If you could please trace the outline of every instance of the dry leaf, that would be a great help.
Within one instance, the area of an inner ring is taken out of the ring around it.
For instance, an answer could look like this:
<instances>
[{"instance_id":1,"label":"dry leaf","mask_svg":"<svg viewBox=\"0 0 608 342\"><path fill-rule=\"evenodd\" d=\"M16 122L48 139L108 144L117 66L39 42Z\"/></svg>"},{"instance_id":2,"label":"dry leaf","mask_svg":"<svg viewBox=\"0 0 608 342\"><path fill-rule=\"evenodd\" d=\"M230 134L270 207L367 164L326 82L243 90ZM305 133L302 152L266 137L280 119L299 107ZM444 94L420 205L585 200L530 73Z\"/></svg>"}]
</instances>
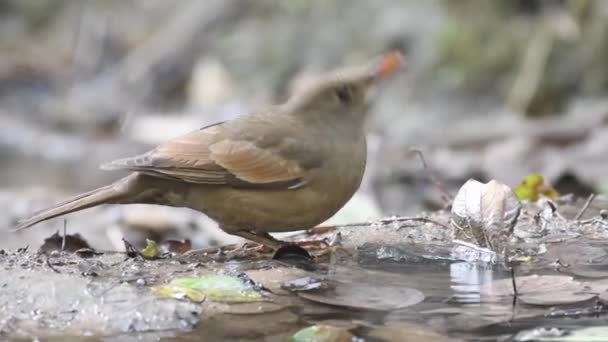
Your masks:
<instances>
[{"instance_id":1,"label":"dry leaf","mask_svg":"<svg viewBox=\"0 0 608 342\"><path fill-rule=\"evenodd\" d=\"M511 189L506 185L493 180L485 184L470 178L460 189L454 200L452 207L452 220L457 228L456 235L457 239L474 242L483 247L488 247L495 251L500 251L503 243L511 234L521 209L521 204Z\"/></svg>"},{"instance_id":2,"label":"dry leaf","mask_svg":"<svg viewBox=\"0 0 608 342\"><path fill-rule=\"evenodd\" d=\"M313 290L297 292L298 296L319 303L344 307L373 310L389 311L414 305L423 301L425 297L421 291L412 288L388 286L373 286L361 284L334 283L332 288L318 291Z\"/></svg>"},{"instance_id":3,"label":"dry leaf","mask_svg":"<svg viewBox=\"0 0 608 342\"><path fill-rule=\"evenodd\" d=\"M595 283L585 283L574 280L572 277L559 275L531 275L516 278L517 289L518 293L518 300L527 304L548 306L572 304L589 300L597 296L606 286L599 282ZM513 297L513 291L512 280L509 278L496 281L483 285L480 289L482 302L502 301L511 301Z\"/></svg>"}]
</instances>

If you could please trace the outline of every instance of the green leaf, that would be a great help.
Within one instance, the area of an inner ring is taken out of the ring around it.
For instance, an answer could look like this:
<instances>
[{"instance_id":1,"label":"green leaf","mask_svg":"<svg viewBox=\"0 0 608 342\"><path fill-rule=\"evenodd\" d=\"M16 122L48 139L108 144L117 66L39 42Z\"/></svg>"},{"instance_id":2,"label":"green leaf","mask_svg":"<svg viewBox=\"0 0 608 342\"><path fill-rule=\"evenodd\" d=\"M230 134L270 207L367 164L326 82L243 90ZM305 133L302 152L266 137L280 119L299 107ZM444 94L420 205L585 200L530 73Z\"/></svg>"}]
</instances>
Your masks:
<instances>
[{"instance_id":1,"label":"green leaf","mask_svg":"<svg viewBox=\"0 0 608 342\"><path fill-rule=\"evenodd\" d=\"M520 200L527 200L534 201L538 200L540 195L553 199L556 199L560 194L551 187L551 185L545 183L543 176L538 174L533 173L526 176L520 185L517 186L514 190L515 193Z\"/></svg>"},{"instance_id":2,"label":"green leaf","mask_svg":"<svg viewBox=\"0 0 608 342\"><path fill-rule=\"evenodd\" d=\"M212 301L230 303L250 302L259 301L263 299L262 295L250 286L243 283L239 278L226 275L213 275L201 278L178 278L174 279L167 285L156 287L155 290L158 294L164 297L175 298L187 298L196 302L201 302L206 298Z\"/></svg>"},{"instance_id":3,"label":"green leaf","mask_svg":"<svg viewBox=\"0 0 608 342\"><path fill-rule=\"evenodd\" d=\"M351 332L344 328L337 327L326 325L315 325L300 330L291 337L289 341L292 342L349 342L353 340L355 336L353 336Z\"/></svg>"},{"instance_id":4,"label":"green leaf","mask_svg":"<svg viewBox=\"0 0 608 342\"><path fill-rule=\"evenodd\" d=\"M157 259L160 255L160 251L155 241L154 240L146 239L147 246L142 250L141 250L140 254L143 258L148 259Z\"/></svg>"}]
</instances>

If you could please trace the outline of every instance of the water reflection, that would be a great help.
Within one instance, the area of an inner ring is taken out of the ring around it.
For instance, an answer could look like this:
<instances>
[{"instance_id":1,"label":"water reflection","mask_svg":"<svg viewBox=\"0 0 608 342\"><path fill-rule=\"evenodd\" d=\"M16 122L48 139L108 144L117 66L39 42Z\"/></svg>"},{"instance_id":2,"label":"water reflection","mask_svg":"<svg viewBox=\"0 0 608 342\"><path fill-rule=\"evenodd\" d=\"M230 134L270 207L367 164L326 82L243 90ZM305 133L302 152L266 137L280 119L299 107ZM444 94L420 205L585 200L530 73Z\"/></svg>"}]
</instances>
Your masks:
<instances>
[{"instance_id":1,"label":"water reflection","mask_svg":"<svg viewBox=\"0 0 608 342\"><path fill-rule=\"evenodd\" d=\"M486 283L493 281L494 277L494 273L493 268L489 266L472 264L465 262L455 262L450 265L449 268L451 282L450 287L453 291L455 301L465 304L478 303L481 301L480 290L480 286Z\"/></svg>"}]
</instances>

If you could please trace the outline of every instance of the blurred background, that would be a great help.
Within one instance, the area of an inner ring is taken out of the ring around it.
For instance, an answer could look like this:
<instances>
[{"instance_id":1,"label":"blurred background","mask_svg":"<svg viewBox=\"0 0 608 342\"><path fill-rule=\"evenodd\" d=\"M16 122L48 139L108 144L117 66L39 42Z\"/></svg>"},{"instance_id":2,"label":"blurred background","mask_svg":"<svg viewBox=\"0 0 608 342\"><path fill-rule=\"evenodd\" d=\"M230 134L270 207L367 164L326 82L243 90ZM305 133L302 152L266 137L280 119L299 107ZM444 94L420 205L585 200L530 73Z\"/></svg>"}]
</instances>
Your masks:
<instances>
[{"instance_id":1,"label":"blurred background","mask_svg":"<svg viewBox=\"0 0 608 342\"><path fill-rule=\"evenodd\" d=\"M386 215L415 213L442 208L441 194L411 147L422 150L429 168L453 192L470 177L483 181L495 179L514 187L529 173L540 173L561 193L586 194L608 192L608 1L580 0L446 1L386 0L290 0L216 0L179 2L158 0L88 1L68 0L4 0L0 2L0 248L35 247L52 232L63 229L64 219L51 220L23 233L11 234L7 231L21 216L74 194L111 182L123 175L98 170L99 163L140 153L179 134L285 99L297 84L333 66L362 62L382 52L397 49L406 54L407 72L391 81L382 91L369 117L369 162L364 185L353 200L332 222L357 222ZM120 249L122 236L137 244L145 235L159 238L191 238L195 247L237 241L213 228L215 224L202 215L183 209L138 206L102 207L68 216L67 232L82 232L95 248Z\"/></svg>"}]
</instances>

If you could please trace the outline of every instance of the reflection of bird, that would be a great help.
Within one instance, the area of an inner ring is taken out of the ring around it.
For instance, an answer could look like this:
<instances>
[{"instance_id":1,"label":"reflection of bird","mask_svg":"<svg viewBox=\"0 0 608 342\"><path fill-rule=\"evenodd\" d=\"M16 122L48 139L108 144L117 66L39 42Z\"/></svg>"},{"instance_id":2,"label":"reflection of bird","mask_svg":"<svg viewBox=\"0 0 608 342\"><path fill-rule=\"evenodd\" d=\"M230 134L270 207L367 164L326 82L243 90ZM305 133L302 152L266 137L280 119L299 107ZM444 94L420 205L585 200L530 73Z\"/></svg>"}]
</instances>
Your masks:
<instances>
[{"instance_id":1,"label":"reflection of bird","mask_svg":"<svg viewBox=\"0 0 608 342\"><path fill-rule=\"evenodd\" d=\"M234 120L211 125L174 139L140 156L118 160L102 166L105 169L134 171L130 175L111 184L83 194L33 215L17 225L16 230L23 229L50 218L106 203L119 204L144 203L193 208L215 219L226 232L275 248L280 247L281 242L273 239L267 232L282 232L311 228L332 216L347 202L360 185L366 162L366 143L363 129L365 115L368 109L368 90L379 81L395 73L402 63L399 53L389 53L365 65L337 70L322 77L293 95L286 103L242 116Z\"/></svg>"}]
</instances>

